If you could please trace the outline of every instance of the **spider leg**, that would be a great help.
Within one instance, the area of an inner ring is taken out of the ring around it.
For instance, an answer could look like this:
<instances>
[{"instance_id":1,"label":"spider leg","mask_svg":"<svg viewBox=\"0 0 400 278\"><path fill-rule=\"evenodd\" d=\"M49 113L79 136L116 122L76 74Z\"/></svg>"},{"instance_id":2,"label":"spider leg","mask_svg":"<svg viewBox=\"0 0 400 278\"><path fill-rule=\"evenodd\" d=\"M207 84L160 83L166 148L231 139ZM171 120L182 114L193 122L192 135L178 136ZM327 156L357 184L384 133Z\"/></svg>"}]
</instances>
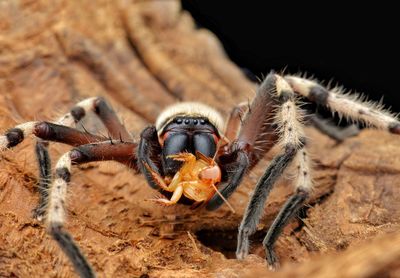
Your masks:
<instances>
[{"instance_id":1,"label":"spider leg","mask_svg":"<svg viewBox=\"0 0 400 278\"><path fill-rule=\"evenodd\" d=\"M240 127L242 123L243 117L247 109L249 104L247 102L243 102L233 108L229 116L225 129L225 136L229 141L230 142L235 140L239 131Z\"/></svg>"},{"instance_id":2,"label":"spider leg","mask_svg":"<svg viewBox=\"0 0 400 278\"><path fill-rule=\"evenodd\" d=\"M38 188L40 196L38 206L33 211L34 217L40 220L43 216L45 207L46 207L48 188L51 177L51 169L50 160L47 148L48 141L63 143L73 146L77 146L106 140L106 138L94 135L89 133L76 130L76 129L48 122L27 122L6 131L4 135L0 137L0 151L17 146L20 143L26 138L32 135L40 140L36 146L36 153L39 164L40 180ZM136 163L134 162L130 166L135 169Z\"/></svg>"},{"instance_id":3,"label":"spider leg","mask_svg":"<svg viewBox=\"0 0 400 278\"><path fill-rule=\"evenodd\" d=\"M227 168L229 179L228 177L228 181L223 184L219 187L219 192L225 199L229 198L231 194L235 191L240 184L246 172L249 168L249 160L248 156L244 150L238 150L228 155L230 156L225 158L228 161L223 164L219 161L218 165L227 165L229 161L229 167L223 166ZM218 208L223 204L224 204L224 200L216 193L207 203L206 208L208 210L214 210Z\"/></svg>"},{"instance_id":4,"label":"spider leg","mask_svg":"<svg viewBox=\"0 0 400 278\"><path fill-rule=\"evenodd\" d=\"M326 88L318 84L317 82L296 76L284 76L285 80L289 83L295 92L313 101L317 104L325 106L334 112L338 112L339 116L344 116L353 121L360 121L368 126L372 126L380 129L387 130L392 133L396 134L400 134L400 123L396 116L383 109L381 104L377 104L369 101L364 101L363 98L356 94L344 94L342 89L337 87L329 90Z\"/></svg>"},{"instance_id":5,"label":"spider leg","mask_svg":"<svg viewBox=\"0 0 400 278\"><path fill-rule=\"evenodd\" d=\"M296 194L282 209L278 216L269 230L265 243L267 255L267 260L270 265L274 265L277 261L274 255L273 248L273 244L283 228L305 200L312 185L310 178L308 156L304 148L305 140L301 122L302 114L297 107L295 101L295 94L287 82L280 76L273 74L269 74L263 83L266 89L272 95L276 95L280 105L276 112L275 122L278 126L279 136L279 145L283 148L283 152L276 156L270 163L264 174L259 180L253 192L241 223L239 227L238 242L236 254L237 258L242 259L248 254L249 248L249 238L255 231L263 212L265 202L274 184L291 162L295 162L299 172L296 187L298 193L300 197Z\"/></svg>"},{"instance_id":6,"label":"spider leg","mask_svg":"<svg viewBox=\"0 0 400 278\"><path fill-rule=\"evenodd\" d=\"M222 196L227 199L238 187L247 171L256 164L263 156L267 152L273 147L278 139L278 137L275 131L276 127L274 123L275 113L275 107L280 104L276 97L271 92L271 82L264 81L258 89L256 95L250 104L247 104L247 112L240 120L240 113L236 107L232 112L231 118L228 122L236 123L228 126L229 133L238 133L233 132L234 128L230 129L230 126L235 127L238 122L242 123L236 139L232 141L227 150L217 158L217 163L222 169L224 174L223 183L219 186L219 190ZM225 202L217 193L209 201L205 207L209 210L214 210L221 206ZM240 109L244 108L244 105L239 105Z\"/></svg>"},{"instance_id":7,"label":"spider leg","mask_svg":"<svg viewBox=\"0 0 400 278\"><path fill-rule=\"evenodd\" d=\"M73 127L91 112L99 118L108 131L111 138L117 139L123 141L132 141L132 137L121 123L113 109L112 109L102 97L93 97L82 100L78 103L67 113L55 122L59 125ZM35 218L40 218L45 204L46 197L45 195L51 179L51 161L48 152L48 143L41 139L38 139L36 143L35 151L39 167L39 181L38 188L40 196L39 204L33 213ZM88 141L83 144L89 143Z\"/></svg>"},{"instance_id":8,"label":"spider leg","mask_svg":"<svg viewBox=\"0 0 400 278\"><path fill-rule=\"evenodd\" d=\"M67 113L56 121L57 124L63 125L71 127L81 121L88 113L93 112L100 120L104 125L109 133L110 137L114 139L120 139L123 141L132 141L132 137L121 122L112 107L101 97L93 97L82 100L78 103Z\"/></svg>"},{"instance_id":9,"label":"spider leg","mask_svg":"<svg viewBox=\"0 0 400 278\"><path fill-rule=\"evenodd\" d=\"M0 136L0 151L17 146L19 144L26 138L31 135L43 140L57 142L67 144L72 146L76 146L92 142L103 141L106 139L103 137L97 136L86 132L82 132L72 128L48 122L32 121L34 122L27 122L19 125L6 131L4 135Z\"/></svg>"},{"instance_id":10,"label":"spider leg","mask_svg":"<svg viewBox=\"0 0 400 278\"><path fill-rule=\"evenodd\" d=\"M38 139L35 146L35 152L38 166L39 170L39 181L37 186L39 193L39 201L36 207L32 210L33 218L40 220L42 220L43 216L44 216L47 198L48 188L51 181L52 176L51 171L51 160L49 155L48 148L49 142L41 139Z\"/></svg>"},{"instance_id":11,"label":"spider leg","mask_svg":"<svg viewBox=\"0 0 400 278\"><path fill-rule=\"evenodd\" d=\"M49 141L57 142L75 146L105 140L102 137L82 132L72 128L47 122L27 122L6 131L5 135L0 136L0 143L3 141L3 146L0 145L0 151L17 145L22 142L25 138L31 135L35 136L38 140L35 149L35 151L39 167L39 182L38 186L39 196L39 204L33 211L33 217L41 220L43 216L46 205L47 195L49 183L51 180L51 162L47 147Z\"/></svg>"},{"instance_id":12,"label":"spider leg","mask_svg":"<svg viewBox=\"0 0 400 278\"><path fill-rule=\"evenodd\" d=\"M93 97L82 100L78 103L67 113L56 121L56 124L71 127L75 125L91 112L99 118L109 132L111 138L118 139L125 141L132 141L132 137L121 123L113 109L112 109L102 97ZM43 140L39 139L36 144L35 150L39 166L40 181L39 188L48 188L48 182L51 178L51 164L47 149L48 143L43 142Z\"/></svg>"},{"instance_id":13,"label":"spider leg","mask_svg":"<svg viewBox=\"0 0 400 278\"><path fill-rule=\"evenodd\" d=\"M13 147L19 144L28 136L33 135L40 139L47 141L53 141L67 144L75 146L97 141L104 141L103 137L93 135L89 133L76 131L72 132L70 126L80 121L90 111L94 112L104 124L110 133L111 138L120 139L123 141L132 141L132 137L126 130L119 120L112 108L107 105L103 98L99 97L84 99L71 109L71 111L62 117L55 123L35 121L33 122L27 122L10 129L2 136L0 136L0 151ZM42 144L38 152L42 152L45 150L46 144Z\"/></svg>"},{"instance_id":14,"label":"spider leg","mask_svg":"<svg viewBox=\"0 0 400 278\"><path fill-rule=\"evenodd\" d=\"M270 267L274 268L279 265L277 258L273 249L274 244L284 228L292 217L297 213L307 199L310 194L306 191L301 190L303 189L298 189L295 194L288 199L270 227L265 238L264 237L263 243L266 253L266 259Z\"/></svg>"},{"instance_id":15,"label":"spider leg","mask_svg":"<svg viewBox=\"0 0 400 278\"><path fill-rule=\"evenodd\" d=\"M47 210L46 224L48 231L71 261L78 274L82 277L95 277L94 271L81 251L68 232L64 228L66 210L65 205L68 184L71 176L71 166L88 162L96 161L114 160L126 164L136 161L135 155L136 143L118 142L114 143L109 141L99 143L88 144L77 147L66 153L59 159L56 165L55 178L49 189L48 205Z\"/></svg>"},{"instance_id":16,"label":"spider leg","mask_svg":"<svg viewBox=\"0 0 400 278\"><path fill-rule=\"evenodd\" d=\"M137 149L137 164L140 171L141 171L151 187L155 189L159 189L159 183L154 177L155 174L162 177L161 168L160 166L155 164L156 161L160 161L161 149L158 139L157 131L154 126L149 126L143 130L140 136L140 140L139 145Z\"/></svg>"},{"instance_id":17,"label":"spider leg","mask_svg":"<svg viewBox=\"0 0 400 278\"><path fill-rule=\"evenodd\" d=\"M309 122L321 132L326 135L335 140L338 142L341 142L350 137L357 135L360 131L360 129L356 126L358 125L353 124L347 127L343 128L337 126L333 123L328 120L329 119L324 119L319 116L315 114L307 117Z\"/></svg>"}]
</instances>

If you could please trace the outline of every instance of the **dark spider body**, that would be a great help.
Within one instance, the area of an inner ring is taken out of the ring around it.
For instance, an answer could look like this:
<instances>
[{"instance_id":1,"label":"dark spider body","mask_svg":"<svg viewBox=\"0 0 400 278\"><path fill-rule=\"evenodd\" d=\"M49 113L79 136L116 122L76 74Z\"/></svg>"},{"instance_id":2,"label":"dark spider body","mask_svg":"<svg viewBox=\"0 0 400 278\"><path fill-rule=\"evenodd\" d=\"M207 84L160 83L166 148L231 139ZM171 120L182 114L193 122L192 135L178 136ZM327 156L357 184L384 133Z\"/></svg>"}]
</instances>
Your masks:
<instances>
[{"instance_id":1,"label":"dark spider body","mask_svg":"<svg viewBox=\"0 0 400 278\"><path fill-rule=\"evenodd\" d=\"M239 260L243 258L249 253L249 237L255 232L264 210L264 204L274 184L290 164L294 164L296 171L296 177L293 181L294 193L287 201L270 226L263 242L269 266L273 267L278 264L273 247L281 231L306 201L312 189L310 159L306 149L306 139L303 129L303 114L296 104L296 93L349 118L400 135L400 124L395 116L383 110L380 106L365 102L354 96L343 94L336 88L328 90L314 81L295 76L281 76L271 72L260 85L254 98L249 104L242 104L234 107L225 125L218 112L208 106L197 103L181 103L168 108L160 114L155 125L148 126L142 132L138 143L125 128L113 111L102 98L91 98L80 102L55 123L45 122L27 122L8 130L0 139L0 151L17 145L30 135L37 136L36 151L40 176L40 202L34 213L38 219L45 218L46 226L48 231L68 257L81 277L96 277L93 269L68 232L64 229L67 187L71 177L71 166L93 161L114 160L142 173L150 186L166 195L179 201L186 187L191 190L198 185L206 189L209 184L217 183L219 194L213 194L207 199L202 199L208 211L217 209L238 187L246 173L275 145L280 145L280 151L271 161L257 183L252 194L239 229L236 255ZM110 134L111 140L72 128L77 123L90 111L94 112L104 124ZM58 160L53 177L47 148L47 141L59 142L73 146L72 150L66 153ZM182 173L186 162L182 164L182 157L191 156L196 175L191 176L190 166L185 178L174 185L173 178ZM340 141L344 138L345 134L316 120L314 124L325 133ZM190 198L183 198L184 203L194 203ZM171 184L180 190L169 188Z\"/></svg>"},{"instance_id":2,"label":"dark spider body","mask_svg":"<svg viewBox=\"0 0 400 278\"><path fill-rule=\"evenodd\" d=\"M218 140L220 140L219 132L213 124L209 122L207 118L185 116L181 117L179 116L166 126L163 129L160 135L160 144L162 147L162 173L166 176L172 176L180 170L181 163L168 157L170 155L185 152L196 154L197 151L209 157L213 157L216 151Z\"/></svg>"}]
</instances>

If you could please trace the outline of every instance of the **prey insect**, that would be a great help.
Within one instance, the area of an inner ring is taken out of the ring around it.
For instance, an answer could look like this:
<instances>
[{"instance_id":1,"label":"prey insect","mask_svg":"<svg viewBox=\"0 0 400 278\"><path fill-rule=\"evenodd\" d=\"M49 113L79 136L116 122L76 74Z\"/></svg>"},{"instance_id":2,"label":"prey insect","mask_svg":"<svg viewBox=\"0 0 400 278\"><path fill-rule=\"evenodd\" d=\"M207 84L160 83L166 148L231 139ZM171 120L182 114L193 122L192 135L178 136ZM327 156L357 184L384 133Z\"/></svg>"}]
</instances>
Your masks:
<instances>
[{"instance_id":1,"label":"prey insect","mask_svg":"<svg viewBox=\"0 0 400 278\"><path fill-rule=\"evenodd\" d=\"M160 175L145 164L146 169L150 172L154 180L161 189L168 192L173 192L172 196L170 200L164 198L150 199L150 200L167 206L170 205L176 204L182 196L182 194L189 199L195 201L194 206L207 201L213 196L216 190L215 184L219 183L221 180L221 170L216 164L214 160L197 151L195 155L188 153L181 153L173 155L169 155L167 158L183 162L181 168L177 171L172 180L168 177L163 179Z\"/></svg>"},{"instance_id":2,"label":"prey insect","mask_svg":"<svg viewBox=\"0 0 400 278\"><path fill-rule=\"evenodd\" d=\"M166 196L152 201L166 205L172 205L180 202L194 206L203 205L209 210L216 210L228 199L241 183L244 177L274 145L280 146L280 152L272 159L257 183L251 197L239 228L236 255L239 260L249 253L249 237L254 233L263 213L265 201L277 180L292 163L296 172L294 183L294 193L286 202L268 230L263 243L268 264L273 267L279 264L273 247L282 230L307 200L313 187L309 156L306 149L306 138L303 128L303 112L298 108L296 95L300 95L348 118L396 134L400 134L400 124L397 118L377 105L362 101L355 96L343 94L336 89L329 90L314 81L295 76L281 76L271 72L260 85L251 103L234 107L225 125L219 113L209 106L198 103L179 103L164 110L159 116L155 124L147 127L140 133L140 138L137 142L121 123L110 106L101 98L92 98L82 101L56 122L27 122L10 129L0 138L0 150L14 147L31 135L37 137L36 152L38 158L41 182L52 179L52 183L40 182L40 202L34 213L38 219L44 218L48 232L57 242L81 277L94 277L95 273L90 264L71 236L64 228L65 219L67 187L71 179L71 166L94 161L114 160L141 172L151 187ZM73 126L84 118L92 110L104 124L113 140L77 130ZM75 147L58 160L52 177L47 145L47 141L59 142ZM337 138L337 134L325 128L326 132Z\"/></svg>"}]
</instances>

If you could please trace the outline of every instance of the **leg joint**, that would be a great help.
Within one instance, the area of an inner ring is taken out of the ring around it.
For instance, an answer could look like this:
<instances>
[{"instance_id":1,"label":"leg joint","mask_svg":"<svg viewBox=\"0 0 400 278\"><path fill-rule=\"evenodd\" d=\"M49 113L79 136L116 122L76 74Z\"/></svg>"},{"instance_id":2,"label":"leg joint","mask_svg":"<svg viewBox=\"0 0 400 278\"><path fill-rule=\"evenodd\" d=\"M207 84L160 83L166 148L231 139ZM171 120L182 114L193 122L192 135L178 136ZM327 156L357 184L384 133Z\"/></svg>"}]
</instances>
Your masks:
<instances>
[{"instance_id":1,"label":"leg joint","mask_svg":"<svg viewBox=\"0 0 400 278\"><path fill-rule=\"evenodd\" d=\"M50 140L55 137L55 133L52 127L52 124L51 124L47 122L39 122L35 127L33 132L35 136L40 138L44 140Z\"/></svg>"},{"instance_id":2,"label":"leg joint","mask_svg":"<svg viewBox=\"0 0 400 278\"><path fill-rule=\"evenodd\" d=\"M69 183L71 178L71 174L69 170L67 169L69 168L63 167L61 168L56 169L56 177L63 179L65 182Z\"/></svg>"},{"instance_id":3,"label":"leg joint","mask_svg":"<svg viewBox=\"0 0 400 278\"><path fill-rule=\"evenodd\" d=\"M75 123L79 122L85 115L86 113L85 109L79 106L76 106L72 108L70 112L73 118Z\"/></svg>"},{"instance_id":4,"label":"leg joint","mask_svg":"<svg viewBox=\"0 0 400 278\"><path fill-rule=\"evenodd\" d=\"M317 85L312 87L311 86L310 91L308 97L309 99L317 104L322 105L327 105L327 103L329 95L329 91L325 88L319 85Z\"/></svg>"},{"instance_id":5,"label":"leg joint","mask_svg":"<svg viewBox=\"0 0 400 278\"><path fill-rule=\"evenodd\" d=\"M24 140L24 135L23 130L22 130L19 128L13 128L9 130L8 130L5 135L8 141L7 148L9 148L13 147L17 145Z\"/></svg>"},{"instance_id":6,"label":"leg joint","mask_svg":"<svg viewBox=\"0 0 400 278\"><path fill-rule=\"evenodd\" d=\"M394 123L389 124L389 131L392 133L396 134L400 134L400 123L396 122L392 122Z\"/></svg>"},{"instance_id":7,"label":"leg joint","mask_svg":"<svg viewBox=\"0 0 400 278\"><path fill-rule=\"evenodd\" d=\"M310 190L305 188L299 187L296 191L295 197L298 199L300 200L298 201L304 202L307 198L308 200L308 198L310 194Z\"/></svg>"},{"instance_id":8,"label":"leg joint","mask_svg":"<svg viewBox=\"0 0 400 278\"><path fill-rule=\"evenodd\" d=\"M98 97L94 100L93 105L94 105L93 108L95 113L97 114L101 114L101 111L105 111L103 110L108 109L109 111L107 103L103 97Z\"/></svg>"}]
</instances>

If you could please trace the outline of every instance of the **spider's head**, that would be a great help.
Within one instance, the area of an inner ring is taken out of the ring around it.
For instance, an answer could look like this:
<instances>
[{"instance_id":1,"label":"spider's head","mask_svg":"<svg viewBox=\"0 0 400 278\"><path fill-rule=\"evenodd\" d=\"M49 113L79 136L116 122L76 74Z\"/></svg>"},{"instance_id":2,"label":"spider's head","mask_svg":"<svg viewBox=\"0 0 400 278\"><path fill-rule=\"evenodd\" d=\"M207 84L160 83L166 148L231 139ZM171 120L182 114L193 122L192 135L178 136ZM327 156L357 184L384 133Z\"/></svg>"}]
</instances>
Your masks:
<instances>
[{"instance_id":1,"label":"spider's head","mask_svg":"<svg viewBox=\"0 0 400 278\"><path fill-rule=\"evenodd\" d=\"M165 176L173 176L179 170L182 163L167 157L170 155L185 152L196 154L197 151L209 157L213 157L217 150L217 145L222 135L221 131L223 127L223 121L221 116L217 111L206 105L192 102L184 102L169 107L161 113L156 122L156 127L158 134L159 142L162 147L162 164Z\"/></svg>"}]
</instances>

